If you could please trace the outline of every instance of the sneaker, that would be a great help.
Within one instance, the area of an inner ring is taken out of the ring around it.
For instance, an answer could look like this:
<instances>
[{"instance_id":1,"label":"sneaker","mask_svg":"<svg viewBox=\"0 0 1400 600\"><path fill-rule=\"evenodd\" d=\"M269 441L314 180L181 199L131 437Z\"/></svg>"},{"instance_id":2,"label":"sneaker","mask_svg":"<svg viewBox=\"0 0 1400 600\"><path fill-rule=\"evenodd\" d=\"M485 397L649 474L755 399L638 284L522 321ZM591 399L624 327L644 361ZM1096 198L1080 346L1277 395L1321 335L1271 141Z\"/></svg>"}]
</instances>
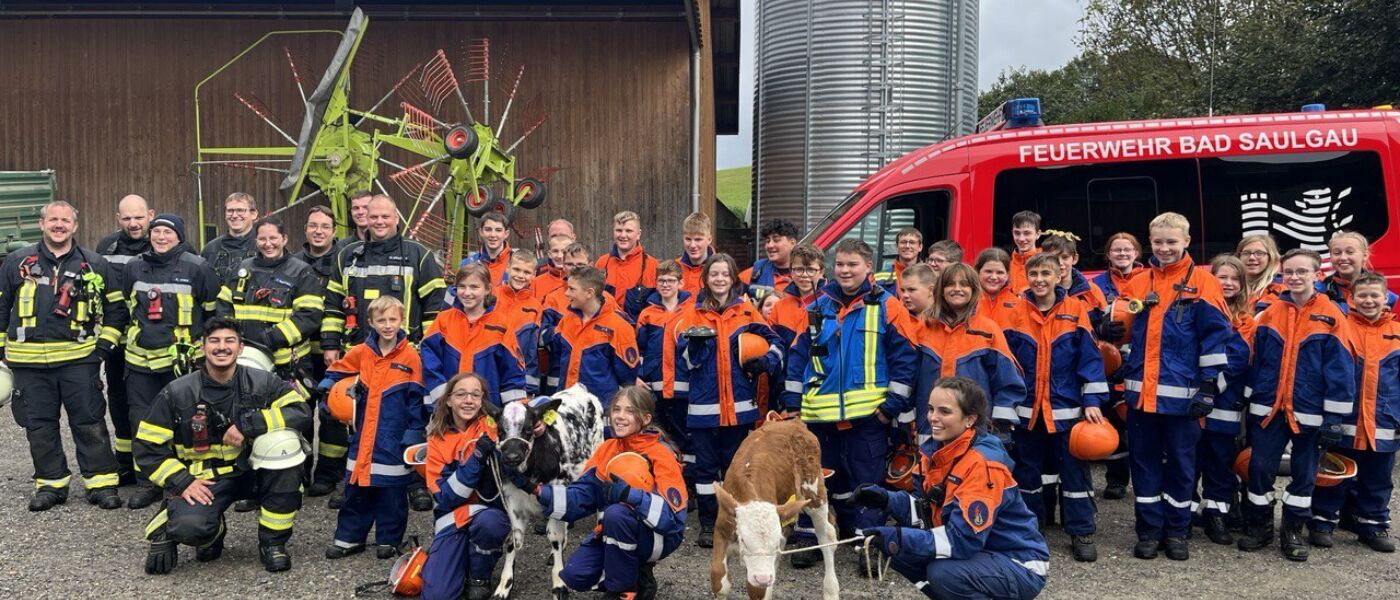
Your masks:
<instances>
[{"instance_id":1,"label":"sneaker","mask_svg":"<svg viewBox=\"0 0 1400 600\"><path fill-rule=\"evenodd\" d=\"M355 544L348 547L333 543L327 547L325 553L325 557L330 560L334 560L346 557L363 552L366 548L365 544Z\"/></svg>"},{"instance_id":2,"label":"sneaker","mask_svg":"<svg viewBox=\"0 0 1400 600\"><path fill-rule=\"evenodd\" d=\"M339 510L342 506L344 502L344 494L342 489L336 488L327 500L327 508L331 510Z\"/></svg>"},{"instance_id":3,"label":"sneaker","mask_svg":"<svg viewBox=\"0 0 1400 600\"><path fill-rule=\"evenodd\" d=\"M795 569L805 569L810 568L818 564L822 559L822 553L813 551L789 553L789 559L791 566ZM816 545L816 540L803 536L795 539L790 545L791 549L809 548Z\"/></svg>"},{"instance_id":4,"label":"sneaker","mask_svg":"<svg viewBox=\"0 0 1400 600\"><path fill-rule=\"evenodd\" d=\"M1323 531L1310 528L1308 532L1308 543L1314 547L1325 548L1331 548L1334 544L1333 531Z\"/></svg>"},{"instance_id":5,"label":"sneaker","mask_svg":"<svg viewBox=\"0 0 1400 600\"><path fill-rule=\"evenodd\" d=\"M409 490L409 503L413 511L420 512L430 511L433 507L434 502L426 487L414 487Z\"/></svg>"},{"instance_id":6,"label":"sneaker","mask_svg":"<svg viewBox=\"0 0 1400 600\"><path fill-rule=\"evenodd\" d=\"M1163 541L1162 545L1164 552L1168 559L1176 561L1184 561L1189 559L1189 550L1187 542L1184 538L1178 538L1168 537Z\"/></svg>"},{"instance_id":7,"label":"sneaker","mask_svg":"<svg viewBox=\"0 0 1400 600\"><path fill-rule=\"evenodd\" d=\"M1097 559L1097 551L1092 536L1071 536L1071 548L1074 559L1079 562L1095 562Z\"/></svg>"},{"instance_id":8,"label":"sneaker","mask_svg":"<svg viewBox=\"0 0 1400 600\"><path fill-rule=\"evenodd\" d=\"M161 499L163 493L161 489L153 486L145 485L139 487L133 495L128 499L127 508L131 510L138 510L143 509L155 503Z\"/></svg>"},{"instance_id":9,"label":"sneaker","mask_svg":"<svg viewBox=\"0 0 1400 600\"><path fill-rule=\"evenodd\" d=\"M259 546L259 556L265 568L269 572L283 572L291 569L292 565L291 557L284 545Z\"/></svg>"},{"instance_id":10,"label":"sneaker","mask_svg":"<svg viewBox=\"0 0 1400 600\"><path fill-rule=\"evenodd\" d=\"M702 524L700 532L696 539L696 545L701 548L713 548L713 525L708 525Z\"/></svg>"},{"instance_id":11,"label":"sneaker","mask_svg":"<svg viewBox=\"0 0 1400 600\"><path fill-rule=\"evenodd\" d=\"M198 562L210 562L220 558L225 547L224 542L226 535L226 529L211 543L205 547L197 548L195 553L195 557Z\"/></svg>"},{"instance_id":12,"label":"sneaker","mask_svg":"<svg viewBox=\"0 0 1400 600\"><path fill-rule=\"evenodd\" d=\"M1308 546L1304 541L1303 523L1285 523L1279 534L1279 547L1284 558L1296 562L1306 562L1309 553Z\"/></svg>"},{"instance_id":13,"label":"sneaker","mask_svg":"<svg viewBox=\"0 0 1400 600\"><path fill-rule=\"evenodd\" d=\"M234 511L240 513L244 513L253 511L259 508L258 504L255 500L249 499L237 501L234 505Z\"/></svg>"},{"instance_id":14,"label":"sneaker","mask_svg":"<svg viewBox=\"0 0 1400 600\"><path fill-rule=\"evenodd\" d=\"M67 490L57 490L50 488L43 488L36 491L32 497L28 505L28 510L32 512L40 512L48 510L58 505L66 503L67 497Z\"/></svg>"},{"instance_id":15,"label":"sneaker","mask_svg":"<svg viewBox=\"0 0 1400 600\"><path fill-rule=\"evenodd\" d=\"M150 575L162 575L170 573L178 563L178 550L176 541L164 538L164 534L160 534L162 538L151 542L145 562L145 572Z\"/></svg>"},{"instance_id":16,"label":"sneaker","mask_svg":"<svg viewBox=\"0 0 1400 600\"><path fill-rule=\"evenodd\" d=\"M1218 513L1212 512L1204 515L1202 525L1206 535L1211 542L1221 545L1230 545L1234 543L1234 537L1230 532L1225 520L1225 517Z\"/></svg>"},{"instance_id":17,"label":"sneaker","mask_svg":"<svg viewBox=\"0 0 1400 600\"><path fill-rule=\"evenodd\" d=\"M1394 539L1389 536L1387 530L1381 530L1361 535L1358 540L1373 551L1385 553L1394 553L1396 550L1396 545Z\"/></svg>"},{"instance_id":18,"label":"sneaker","mask_svg":"<svg viewBox=\"0 0 1400 600\"><path fill-rule=\"evenodd\" d=\"M86 498L89 503L105 510L120 508L124 504L115 488L100 488L102 489L90 490L86 493Z\"/></svg>"},{"instance_id":19,"label":"sneaker","mask_svg":"<svg viewBox=\"0 0 1400 600\"><path fill-rule=\"evenodd\" d=\"M1103 499L1110 500L1117 500L1125 498L1127 494L1127 486L1124 484L1109 483L1111 484L1106 485L1101 495Z\"/></svg>"},{"instance_id":20,"label":"sneaker","mask_svg":"<svg viewBox=\"0 0 1400 600\"><path fill-rule=\"evenodd\" d=\"M1156 540L1139 540L1134 547L1133 554L1136 558L1146 560L1152 560L1157 558L1160 542Z\"/></svg>"},{"instance_id":21,"label":"sneaker","mask_svg":"<svg viewBox=\"0 0 1400 600\"><path fill-rule=\"evenodd\" d=\"M315 481L306 489L306 495L310 497L319 497L327 495L336 490L338 485L333 481Z\"/></svg>"}]
</instances>

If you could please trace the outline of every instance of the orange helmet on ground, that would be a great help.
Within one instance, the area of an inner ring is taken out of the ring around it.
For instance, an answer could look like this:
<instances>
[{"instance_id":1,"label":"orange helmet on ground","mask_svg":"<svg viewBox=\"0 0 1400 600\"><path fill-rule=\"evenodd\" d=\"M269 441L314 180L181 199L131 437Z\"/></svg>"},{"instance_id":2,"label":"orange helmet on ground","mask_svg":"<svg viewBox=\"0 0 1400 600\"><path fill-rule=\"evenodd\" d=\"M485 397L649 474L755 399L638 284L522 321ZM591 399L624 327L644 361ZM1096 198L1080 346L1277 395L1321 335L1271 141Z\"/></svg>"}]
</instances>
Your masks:
<instances>
[{"instance_id":1,"label":"orange helmet on ground","mask_svg":"<svg viewBox=\"0 0 1400 600\"><path fill-rule=\"evenodd\" d=\"M355 421L357 406L354 389L358 382L358 377L347 377L336 382L331 388L327 396L327 404L331 416L338 421L353 427Z\"/></svg>"},{"instance_id":2,"label":"orange helmet on ground","mask_svg":"<svg viewBox=\"0 0 1400 600\"><path fill-rule=\"evenodd\" d=\"M769 351L769 344L767 340L760 335L746 332L739 334L737 342L738 348L738 361L740 365L744 365L753 360L761 357Z\"/></svg>"},{"instance_id":3,"label":"orange helmet on ground","mask_svg":"<svg viewBox=\"0 0 1400 600\"><path fill-rule=\"evenodd\" d=\"M1115 452L1119 443L1119 437L1117 431L1106 421L1096 424L1084 419L1073 426L1070 433L1069 444L1069 450L1072 455L1080 460L1093 461L1104 460Z\"/></svg>"},{"instance_id":4,"label":"orange helmet on ground","mask_svg":"<svg viewBox=\"0 0 1400 600\"><path fill-rule=\"evenodd\" d=\"M427 559L427 553L421 546L415 548L411 553L400 556L391 568L389 582L392 593L400 596L415 597L421 594L423 586L422 571Z\"/></svg>"},{"instance_id":5,"label":"orange helmet on ground","mask_svg":"<svg viewBox=\"0 0 1400 600\"><path fill-rule=\"evenodd\" d=\"M1355 477L1358 470L1358 466L1355 460L1334 452L1326 452L1320 461L1315 483L1319 487L1332 487L1344 480Z\"/></svg>"},{"instance_id":6,"label":"orange helmet on ground","mask_svg":"<svg viewBox=\"0 0 1400 600\"><path fill-rule=\"evenodd\" d=\"M897 448L891 455L887 464L886 482L897 489L913 492L913 481L912 476L920 460L917 447L910 444L904 444Z\"/></svg>"},{"instance_id":7,"label":"orange helmet on ground","mask_svg":"<svg viewBox=\"0 0 1400 600\"><path fill-rule=\"evenodd\" d=\"M403 460L405 464L412 466L426 481L427 477L426 456L427 458L427 443L421 443L408 446L403 453Z\"/></svg>"},{"instance_id":8,"label":"orange helmet on ground","mask_svg":"<svg viewBox=\"0 0 1400 600\"><path fill-rule=\"evenodd\" d=\"M1249 464L1252 454L1252 448L1245 448L1237 454L1234 462L1233 469L1234 473L1242 480L1247 480L1249 472Z\"/></svg>"},{"instance_id":9,"label":"orange helmet on ground","mask_svg":"<svg viewBox=\"0 0 1400 600\"><path fill-rule=\"evenodd\" d=\"M1117 372L1122 364L1122 356L1119 348L1115 345L1105 341L1098 341L1098 348L1103 360L1105 376L1110 376Z\"/></svg>"},{"instance_id":10,"label":"orange helmet on ground","mask_svg":"<svg viewBox=\"0 0 1400 600\"><path fill-rule=\"evenodd\" d=\"M635 452L623 452L616 455L605 464L600 475L603 480L619 479L634 488L649 492L655 489L655 478L650 460L643 455Z\"/></svg>"}]
</instances>

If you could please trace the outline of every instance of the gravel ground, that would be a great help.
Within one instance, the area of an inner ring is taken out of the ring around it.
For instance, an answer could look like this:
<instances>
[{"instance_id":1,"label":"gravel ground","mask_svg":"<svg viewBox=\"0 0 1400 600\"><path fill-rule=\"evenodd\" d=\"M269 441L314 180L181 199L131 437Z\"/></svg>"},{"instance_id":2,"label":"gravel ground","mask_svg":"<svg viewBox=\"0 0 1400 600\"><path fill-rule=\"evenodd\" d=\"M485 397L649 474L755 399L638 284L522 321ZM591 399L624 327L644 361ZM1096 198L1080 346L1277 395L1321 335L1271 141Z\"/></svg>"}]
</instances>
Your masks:
<instances>
[{"instance_id":1,"label":"gravel ground","mask_svg":"<svg viewBox=\"0 0 1400 600\"><path fill-rule=\"evenodd\" d=\"M25 507L32 488L27 446L8 409L0 417L0 597L64 598L181 596L343 598L352 596L355 585L384 578L390 563L365 554L332 562L321 555L334 529L334 512L325 508L325 498L310 499L299 514L290 549L295 561L292 572L267 574L258 563L256 549L256 513L229 513L228 548L221 560L207 564L194 563L192 549L181 548L181 565L168 577L149 577L142 570L146 546L140 534L152 511L101 510L82 501L81 489L75 488L68 503L45 513L29 513ZM1332 550L1314 549L1309 563L1288 563L1273 550L1247 554L1211 544L1200 535L1192 542L1192 561L1181 563L1166 560L1144 561L1131 558L1132 516L1128 501L1107 501L1100 504L1099 562L1083 565L1068 559L1068 538L1056 529L1048 535L1053 554L1050 581L1043 598L1158 598L1167 593L1185 598L1395 598L1400 591L1400 556L1373 553L1343 533ZM708 553L689 543L655 568L662 598L708 598ZM853 550L837 553L844 598L922 598L907 582L892 572L888 582L872 582L857 576ZM527 533L527 547L517 561L516 598L548 597L547 541ZM776 596L791 598L820 598L820 569L798 572L782 566ZM428 538L431 524L428 513L412 513L409 532ZM737 585L742 575L731 573Z\"/></svg>"}]
</instances>

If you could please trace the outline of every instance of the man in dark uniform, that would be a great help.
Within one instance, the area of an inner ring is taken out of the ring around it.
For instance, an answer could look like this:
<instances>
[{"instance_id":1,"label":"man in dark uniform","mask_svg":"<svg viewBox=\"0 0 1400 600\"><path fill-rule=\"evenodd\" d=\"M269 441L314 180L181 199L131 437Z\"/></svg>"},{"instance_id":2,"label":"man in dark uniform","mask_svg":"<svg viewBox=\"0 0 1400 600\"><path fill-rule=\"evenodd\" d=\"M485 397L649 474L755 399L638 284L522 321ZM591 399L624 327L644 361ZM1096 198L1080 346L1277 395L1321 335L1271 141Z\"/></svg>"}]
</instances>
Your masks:
<instances>
[{"instance_id":1,"label":"man in dark uniform","mask_svg":"<svg viewBox=\"0 0 1400 600\"><path fill-rule=\"evenodd\" d=\"M17 423L25 429L33 462L36 491L29 504L30 511L44 511L67 501L71 475L60 437L60 414L66 410L88 501L107 510L120 507L118 468L107 430L99 375L100 363L111 354L129 318L113 271L101 254L79 247L72 239L78 228L77 210L68 202L54 201L41 210L42 241L8 255L0 266L0 326L6 361L14 374L15 388L12 407Z\"/></svg>"},{"instance_id":2,"label":"man in dark uniform","mask_svg":"<svg viewBox=\"0 0 1400 600\"><path fill-rule=\"evenodd\" d=\"M325 410L319 410L315 412L319 422L316 447L317 461L307 495L313 497L325 496L335 491L339 481L344 478L346 454L348 447L348 431L346 426L333 418ZM323 206L315 206L308 214L305 235L307 240L302 250L293 257L309 264L317 276L319 289L324 289L331 273L334 257L334 249L337 245L334 235L335 224L331 210ZM318 344L312 344L311 353L303 361L303 369L310 374L312 380L318 382L324 379L327 367ZM341 498L337 493L329 502L331 508L338 508ZM367 213L368 199L367 196L360 211Z\"/></svg>"},{"instance_id":3,"label":"man in dark uniform","mask_svg":"<svg viewBox=\"0 0 1400 600\"><path fill-rule=\"evenodd\" d=\"M234 192L225 199L225 218L228 229L227 233L207 243L200 253L214 271L219 281L227 281L233 276L242 261L257 254L252 232L252 226L259 218L256 203L251 195L241 192Z\"/></svg>"},{"instance_id":4,"label":"man in dark uniform","mask_svg":"<svg viewBox=\"0 0 1400 600\"><path fill-rule=\"evenodd\" d=\"M152 249L148 234L149 221L156 215L141 195L131 194L121 198L118 205L117 218L121 229L105 237L96 245L96 250L107 260L114 272L122 273L127 262ZM121 486L136 483L131 453L132 424L129 419L129 410L125 382L125 348L119 343L104 364L108 408L113 426L113 441Z\"/></svg>"}]
</instances>

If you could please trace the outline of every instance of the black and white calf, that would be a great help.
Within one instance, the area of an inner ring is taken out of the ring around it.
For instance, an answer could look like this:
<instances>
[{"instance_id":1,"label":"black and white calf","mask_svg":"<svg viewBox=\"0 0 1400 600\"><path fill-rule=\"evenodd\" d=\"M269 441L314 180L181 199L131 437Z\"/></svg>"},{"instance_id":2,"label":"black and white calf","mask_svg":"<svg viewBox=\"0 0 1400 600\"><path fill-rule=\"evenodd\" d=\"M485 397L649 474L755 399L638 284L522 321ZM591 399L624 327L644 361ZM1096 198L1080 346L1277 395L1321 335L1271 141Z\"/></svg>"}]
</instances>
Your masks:
<instances>
[{"instance_id":1,"label":"black and white calf","mask_svg":"<svg viewBox=\"0 0 1400 600\"><path fill-rule=\"evenodd\" d=\"M532 407L522 402L510 402L504 406L498 424L500 458L505 479L503 491L512 531L506 542L501 579L492 599L503 600L509 596L513 583L514 554L523 546L524 528L533 518L549 517L547 532L552 554L552 595L558 599L567 592L560 576L563 565L563 549L568 526L557 518L563 515L546 515L532 492L537 485L568 484L581 475L587 462L604 438L604 414L599 400L580 384L555 393L548 400L537 400ZM545 423L544 433L536 438L533 433L537 423Z\"/></svg>"}]
</instances>

